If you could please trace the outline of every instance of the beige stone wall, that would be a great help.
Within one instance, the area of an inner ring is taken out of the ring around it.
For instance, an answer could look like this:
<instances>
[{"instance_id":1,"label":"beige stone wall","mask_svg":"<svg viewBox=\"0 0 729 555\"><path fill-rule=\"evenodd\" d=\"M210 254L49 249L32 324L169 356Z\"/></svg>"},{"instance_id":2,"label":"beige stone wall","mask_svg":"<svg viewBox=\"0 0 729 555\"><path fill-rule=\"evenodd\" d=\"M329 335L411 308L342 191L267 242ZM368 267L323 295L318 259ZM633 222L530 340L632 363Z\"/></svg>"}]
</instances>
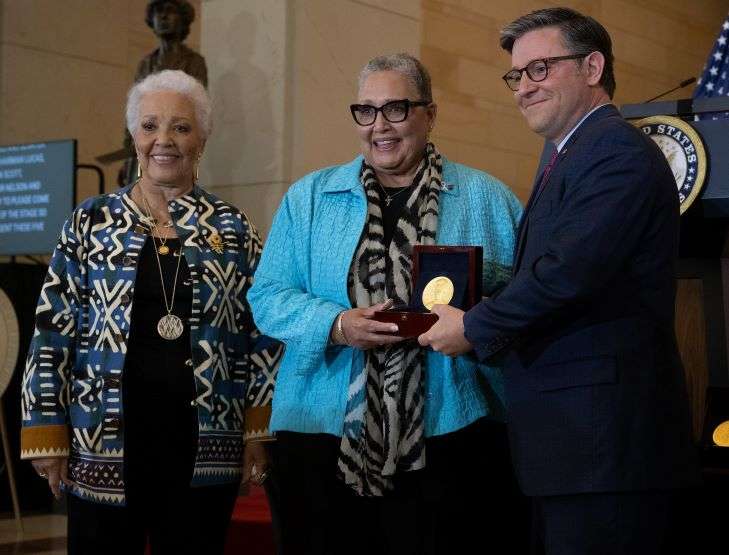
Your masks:
<instances>
[{"instance_id":1,"label":"beige stone wall","mask_svg":"<svg viewBox=\"0 0 729 555\"><path fill-rule=\"evenodd\" d=\"M265 232L289 179L285 156L288 131L286 124L287 112L287 92L290 86L287 76L287 46L288 2L284 0L205 0L203 4L201 53L207 58L209 74L209 89L214 107L213 117L214 121L213 132L207 143L200 174L203 185L210 191L244 210L258 228Z\"/></svg>"},{"instance_id":2,"label":"beige stone wall","mask_svg":"<svg viewBox=\"0 0 729 555\"><path fill-rule=\"evenodd\" d=\"M402 51L418 56L420 49L420 6L418 0L294 0L292 84L293 124L291 174L295 178L316 169L351 160L359 153L354 125L348 107L356 99L357 77L362 66L377 55Z\"/></svg>"},{"instance_id":3,"label":"beige stone wall","mask_svg":"<svg viewBox=\"0 0 729 555\"><path fill-rule=\"evenodd\" d=\"M350 160L357 152L357 142L347 107L355 96L357 71L373 55L404 50L421 56L432 72L439 115L433 138L449 158L489 171L510 185L523 200L528 196L542 143L526 126L500 76L510 67L509 57L498 48L498 29L514 18L544 4L533 0L192 0L199 14L187 43L205 54L210 71L210 88L215 104L215 129L203 161L202 177L206 186L245 209L265 235L273 213L289 184L311 170ZM93 163L96 156L121 146L124 99L139 59L157 46L155 38L143 21L145 0L0 0L0 144L76 137L79 141L79 163ZM618 104L640 101L700 71L728 7L726 0L698 0L688 3L665 0L568 0L563 3L595 16L606 25L615 42ZM79 200L95 193L96 177L90 172L79 173ZM118 163L105 168L108 191L114 188ZM690 95L690 89L673 94L674 98Z\"/></svg>"},{"instance_id":4,"label":"beige stone wall","mask_svg":"<svg viewBox=\"0 0 729 555\"><path fill-rule=\"evenodd\" d=\"M211 71L211 93L215 107L215 128L205 155L202 176L207 187L223 198L231 201L245 211L264 236L283 195L293 181L316 169L351 160L358 153L356 138L348 107L355 97L357 71L371 58L378 54L406 50L418 56L420 45L420 0L207 0L203 0L202 49Z\"/></svg>"},{"instance_id":5,"label":"beige stone wall","mask_svg":"<svg viewBox=\"0 0 729 555\"><path fill-rule=\"evenodd\" d=\"M439 106L438 122L433 137L444 152L454 160L488 171L506 182L525 201L529 195L543 142L528 129L501 77L510 67L510 57L498 47L499 29L518 16L545 6L545 2L524 0L503 1L481 0L422 0L422 59L431 70L435 88L434 93ZM605 25L614 42L617 89L614 101L619 104L640 102L674 86L686 77L699 75L729 6L726 0L696 0L690 3L671 0L566 0L558 4L571 7L594 17ZM688 87L666 98L688 98L693 90Z\"/></svg>"},{"instance_id":6,"label":"beige stone wall","mask_svg":"<svg viewBox=\"0 0 729 555\"><path fill-rule=\"evenodd\" d=\"M96 164L95 157L122 147L124 123L123 112L127 89L131 86L138 61L157 46L156 38L144 21L146 0L3 0L0 5L0 144L22 143L71 138L78 139L78 163ZM88 170L81 170L78 175L78 201L97 193L97 176ZM116 189L116 176L120 163L104 166L107 191ZM187 41L190 46L199 48L199 16ZM199 12L200 0L193 0L193 4Z\"/></svg>"}]
</instances>

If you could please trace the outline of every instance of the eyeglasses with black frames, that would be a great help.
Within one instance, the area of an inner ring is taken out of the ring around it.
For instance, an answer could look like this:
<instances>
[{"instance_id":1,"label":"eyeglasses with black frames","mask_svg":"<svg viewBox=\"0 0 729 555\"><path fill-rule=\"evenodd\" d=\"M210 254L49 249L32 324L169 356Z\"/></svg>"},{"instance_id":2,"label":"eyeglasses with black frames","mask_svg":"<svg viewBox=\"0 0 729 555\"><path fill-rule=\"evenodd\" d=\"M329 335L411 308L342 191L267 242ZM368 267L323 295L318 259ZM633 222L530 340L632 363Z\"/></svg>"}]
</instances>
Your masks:
<instances>
[{"instance_id":1,"label":"eyeglasses with black frames","mask_svg":"<svg viewBox=\"0 0 729 555\"><path fill-rule=\"evenodd\" d=\"M523 68L519 69L513 69L505 74L502 78L511 91L518 91L523 72L526 72L529 79L535 82L539 82L543 81L548 77L550 67L555 63L559 61L583 58L590 54L575 54L563 56L553 57L533 60Z\"/></svg>"},{"instance_id":2,"label":"eyeglasses with black frames","mask_svg":"<svg viewBox=\"0 0 729 555\"><path fill-rule=\"evenodd\" d=\"M350 105L350 110L355 122L361 126L370 126L375 122L378 112L381 112L386 120L391 123L398 123L406 120L412 107L427 106L433 102L427 101L411 101L407 99L401 99L388 102L379 107L366 104L354 104Z\"/></svg>"}]
</instances>

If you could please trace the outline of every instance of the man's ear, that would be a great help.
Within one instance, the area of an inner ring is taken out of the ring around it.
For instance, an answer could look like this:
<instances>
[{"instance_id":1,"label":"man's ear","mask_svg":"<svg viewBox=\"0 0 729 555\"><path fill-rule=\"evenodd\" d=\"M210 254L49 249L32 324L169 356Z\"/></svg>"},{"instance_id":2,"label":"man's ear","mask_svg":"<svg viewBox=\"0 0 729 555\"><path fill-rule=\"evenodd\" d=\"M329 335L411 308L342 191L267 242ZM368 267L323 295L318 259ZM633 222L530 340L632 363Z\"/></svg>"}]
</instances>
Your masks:
<instances>
[{"instance_id":1,"label":"man's ear","mask_svg":"<svg viewBox=\"0 0 729 555\"><path fill-rule=\"evenodd\" d=\"M603 54L598 51L594 51L584 59L583 65L583 69L587 76L588 82L589 85L594 86L599 84L602 77L605 64L605 59Z\"/></svg>"}]
</instances>

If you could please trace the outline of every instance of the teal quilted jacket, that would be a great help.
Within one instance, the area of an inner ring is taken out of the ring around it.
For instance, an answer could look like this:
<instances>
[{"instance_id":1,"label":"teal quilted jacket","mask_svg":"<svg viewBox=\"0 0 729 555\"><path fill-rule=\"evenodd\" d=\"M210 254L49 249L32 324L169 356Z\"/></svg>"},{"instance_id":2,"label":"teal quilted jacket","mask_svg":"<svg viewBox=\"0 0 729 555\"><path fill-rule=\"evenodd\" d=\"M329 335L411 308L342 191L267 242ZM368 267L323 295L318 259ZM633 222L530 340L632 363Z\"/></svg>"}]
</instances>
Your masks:
<instances>
[{"instance_id":1,"label":"teal quilted jacket","mask_svg":"<svg viewBox=\"0 0 729 555\"><path fill-rule=\"evenodd\" d=\"M256 324L262 332L285 343L286 348L279 370L272 408L271 429L341 435L351 372L359 374L363 361L363 351L350 347L329 345L329 335L332 323L339 312L351 308L347 292L347 276L355 249L364 228L367 208L365 195L359 180L362 158L358 157L350 163L314 172L294 184L284 198L277 212L248 296ZM522 209L517 199L506 186L490 175L444 159L444 186L440 198L440 215L436 243L454 245L482 245L484 259L483 290L486 295L503 285L509 278L515 235ZM504 413L502 380L498 369L480 364L470 354L453 359L428 350L426 377L426 436L440 435L462 428L482 416L503 420Z\"/></svg>"}]
</instances>

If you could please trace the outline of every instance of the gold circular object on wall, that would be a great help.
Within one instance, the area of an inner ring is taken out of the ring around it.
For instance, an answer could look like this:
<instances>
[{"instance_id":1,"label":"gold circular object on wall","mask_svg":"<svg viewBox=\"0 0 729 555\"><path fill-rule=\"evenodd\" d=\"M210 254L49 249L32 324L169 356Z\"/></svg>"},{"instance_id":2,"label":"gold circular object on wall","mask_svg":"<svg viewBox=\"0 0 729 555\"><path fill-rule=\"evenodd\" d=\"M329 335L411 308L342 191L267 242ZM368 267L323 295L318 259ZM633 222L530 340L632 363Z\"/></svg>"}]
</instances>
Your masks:
<instances>
[{"instance_id":1,"label":"gold circular object on wall","mask_svg":"<svg viewBox=\"0 0 729 555\"><path fill-rule=\"evenodd\" d=\"M5 292L0 287L0 397L2 396L10 381L16 365L19 348L19 329L17 317L11 301Z\"/></svg>"},{"instance_id":2,"label":"gold circular object on wall","mask_svg":"<svg viewBox=\"0 0 729 555\"><path fill-rule=\"evenodd\" d=\"M453 283L448 277L442 276L431 279L423 290L422 298L423 305L430 311L435 304L448 304L453 297L454 289Z\"/></svg>"},{"instance_id":3,"label":"gold circular object on wall","mask_svg":"<svg viewBox=\"0 0 729 555\"><path fill-rule=\"evenodd\" d=\"M717 426L714 430L712 437L713 441L717 446L724 447L729 447L729 421L724 421Z\"/></svg>"},{"instance_id":4,"label":"gold circular object on wall","mask_svg":"<svg viewBox=\"0 0 729 555\"><path fill-rule=\"evenodd\" d=\"M667 116L651 116L633 123L653 140L662 151L672 171L677 185L681 215L687 210L700 193L706 177L708 162L706 152L701 138L694 128L687 122L675 117Z\"/></svg>"}]
</instances>

